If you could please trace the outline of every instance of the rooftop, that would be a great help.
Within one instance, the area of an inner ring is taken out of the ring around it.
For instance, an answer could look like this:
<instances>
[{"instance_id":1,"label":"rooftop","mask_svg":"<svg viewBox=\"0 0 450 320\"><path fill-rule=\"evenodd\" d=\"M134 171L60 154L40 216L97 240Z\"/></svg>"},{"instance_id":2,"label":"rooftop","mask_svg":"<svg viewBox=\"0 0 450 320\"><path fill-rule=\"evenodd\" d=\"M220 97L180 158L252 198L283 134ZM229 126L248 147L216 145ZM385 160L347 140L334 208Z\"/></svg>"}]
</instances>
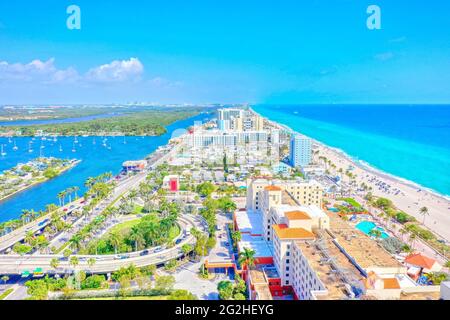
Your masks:
<instances>
[{"instance_id":1,"label":"rooftop","mask_svg":"<svg viewBox=\"0 0 450 320\"><path fill-rule=\"evenodd\" d=\"M257 268L249 271L250 275L250 280L257 295L257 299L260 300L273 300L272 294L271 294L267 280L263 271L261 268Z\"/></svg>"},{"instance_id":2,"label":"rooftop","mask_svg":"<svg viewBox=\"0 0 450 320\"><path fill-rule=\"evenodd\" d=\"M248 233L256 235L263 233L263 229L262 220L261 214L249 211L236 211L235 214L236 223L238 228L241 233Z\"/></svg>"},{"instance_id":3,"label":"rooftop","mask_svg":"<svg viewBox=\"0 0 450 320\"><path fill-rule=\"evenodd\" d=\"M423 255L419 253L415 253L417 254L412 254L406 257L404 261L405 263L427 269L432 269L432 268L436 262L437 261L433 259Z\"/></svg>"},{"instance_id":4,"label":"rooftop","mask_svg":"<svg viewBox=\"0 0 450 320\"><path fill-rule=\"evenodd\" d=\"M264 241L262 237L258 236L251 236L247 234L243 234L242 236L242 240L238 242L238 248L240 252L244 249L242 248L247 248L255 251L255 258L272 257L273 255L273 248L265 241Z\"/></svg>"},{"instance_id":5,"label":"rooftop","mask_svg":"<svg viewBox=\"0 0 450 320\"><path fill-rule=\"evenodd\" d=\"M316 237L313 233L302 228L290 228L285 224L277 224L279 225L274 225L272 226L275 232L278 237L279 238L283 240L286 239L313 239Z\"/></svg>"},{"instance_id":6,"label":"rooftop","mask_svg":"<svg viewBox=\"0 0 450 320\"><path fill-rule=\"evenodd\" d=\"M295 243L302 253L307 259L309 264L328 292L322 295L315 295L318 300L339 300L348 297L346 286L350 282L355 283L362 286L361 280L365 277L359 271L348 259L334 244L331 237L327 233L323 233L318 241L313 242L297 241ZM341 273L336 271L341 269Z\"/></svg>"},{"instance_id":7,"label":"rooftop","mask_svg":"<svg viewBox=\"0 0 450 320\"><path fill-rule=\"evenodd\" d=\"M270 186L266 186L264 189L267 191L279 191L283 190L279 187L272 185L268 185Z\"/></svg>"},{"instance_id":8,"label":"rooftop","mask_svg":"<svg viewBox=\"0 0 450 320\"><path fill-rule=\"evenodd\" d=\"M311 218L306 212L295 210L297 211L293 211L285 212L285 215L288 220L310 220Z\"/></svg>"},{"instance_id":9,"label":"rooftop","mask_svg":"<svg viewBox=\"0 0 450 320\"><path fill-rule=\"evenodd\" d=\"M360 266L364 269L372 267L393 268L405 269L402 265L383 248L375 241L340 218L333 214L329 214L330 218L330 228L337 241L345 250L349 255L353 257Z\"/></svg>"}]
</instances>

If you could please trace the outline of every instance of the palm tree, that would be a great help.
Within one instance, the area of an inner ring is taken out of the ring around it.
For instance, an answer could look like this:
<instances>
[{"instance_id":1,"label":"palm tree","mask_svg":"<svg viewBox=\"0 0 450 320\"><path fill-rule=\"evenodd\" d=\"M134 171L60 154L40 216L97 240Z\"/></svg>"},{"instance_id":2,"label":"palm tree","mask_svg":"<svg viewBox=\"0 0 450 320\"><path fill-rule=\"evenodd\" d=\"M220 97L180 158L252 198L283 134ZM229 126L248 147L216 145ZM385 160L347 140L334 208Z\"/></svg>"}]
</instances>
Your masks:
<instances>
[{"instance_id":1,"label":"palm tree","mask_svg":"<svg viewBox=\"0 0 450 320\"><path fill-rule=\"evenodd\" d=\"M122 242L122 237L120 233L116 231L112 231L109 236L108 239L111 244L114 248L115 250L115 254L117 254L118 248Z\"/></svg>"},{"instance_id":2,"label":"palm tree","mask_svg":"<svg viewBox=\"0 0 450 320\"><path fill-rule=\"evenodd\" d=\"M74 188L70 187L65 190L66 193L69 197L69 203L73 202L72 201L72 197L73 189Z\"/></svg>"},{"instance_id":3,"label":"palm tree","mask_svg":"<svg viewBox=\"0 0 450 320\"><path fill-rule=\"evenodd\" d=\"M77 257L75 256L71 256L69 262L69 264L73 266L74 270L76 267L79 263L79 261Z\"/></svg>"},{"instance_id":4,"label":"palm tree","mask_svg":"<svg viewBox=\"0 0 450 320\"><path fill-rule=\"evenodd\" d=\"M73 250L77 250L78 251L81 247L81 243L82 239L80 235L76 234L69 240L69 241Z\"/></svg>"},{"instance_id":5,"label":"palm tree","mask_svg":"<svg viewBox=\"0 0 450 320\"><path fill-rule=\"evenodd\" d=\"M247 266L250 270L254 265L255 267L255 256L256 252L253 250L245 247L243 251L239 253L239 257L238 261L241 266Z\"/></svg>"},{"instance_id":6,"label":"palm tree","mask_svg":"<svg viewBox=\"0 0 450 320\"><path fill-rule=\"evenodd\" d=\"M425 219L428 214L429 216L429 212L427 207L423 207L421 208L419 213L423 216L423 224L425 224Z\"/></svg>"},{"instance_id":7,"label":"palm tree","mask_svg":"<svg viewBox=\"0 0 450 320\"><path fill-rule=\"evenodd\" d=\"M80 188L77 186L75 186L72 188L75 195L75 200L79 199L78 198L78 192Z\"/></svg>"},{"instance_id":8,"label":"palm tree","mask_svg":"<svg viewBox=\"0 0 450 320\"><path fill-rule=\"evenodd\" d=\"M140 229L136 227L133 227L130 232L129 237L128 237L130 241L134 242L135 247L135 251L138 251L139 244L141 244L145 242L145 239Z\"/></svg>"},{"instance_id":9,"label":"palm tree","mask_svg":"<svg viewBox=\"0 0 450 320\"><path fill-rule=\"evenodd\" d=\"M127 199L128 197L128 200L130 204L131 206L137 198L138 196L138 192L134 189L132 189L129 193Z\"/></svg>"},{"instance_id":10,"label":"palm tree","mask_svg":"<svg viewBox=\"0 0 450 320\"><path fill-rule=\"evenodd\" d=\"M88 266L92 269L92 268L95 264L96 263L96 259L94 258L89 258L87 261ZM92 270L91 271L92 273Z\"/></svg>"},{"instance_id":11,"label":"palm tree","mask_svg":"<svg viewBox=\"0 0 450 320\"><path fill-rule=\"evenodd\" d=\"M57 197L59 201L60 206L64 206L65 197L66 195L66 191L62 191L58 193Z\"/></svg>"},{"instance_id":12,"label":"palm tree","mask_svg":"<svg viewBox=\"0 0 450 320\"><path fill-rule=\"evenodd\" d=\"M1 277L1 279L4 283L5 285L8 280L9 280L9 276L5 275Z\"/></svg>"},{"instance_id":13,"label":"palm tree","mask_svg":"<svg viewBox=\"0 0 450 320\"><path fill-rule=\"evenodd\" d=\"M402 240L404 241L404 235L408 233L408 230L404 229L406 228L401 228L399 231L402 236Z\"/></svg>"},{"instance_id":14,"label":"palm tree","mask_svg":"<svg viewBox=\"0 0 450 320\"><path fill-rule=\"evenodd\" d=\"M58 259L56 258L52 258L50 262L50 266L56 271L60 263Z\"/></svg>"},{"instance_id":15,"label":"palm tree","mask_svg":"<svg viewBox=\"0 0 450 320\"><path fill-rule=\"evenodd\" d=\"M54 211L58 208L55 204L50 204L46 206L46 212L49 213L50 213Z\"/></svg>"},{"instance_id":16,"label":"palm tree","mask_svg":"<svg viewBox=\"0 0 450 320\"><path fill-rule=\"evenodd\" d=\"M380 230L376 229L372 229L369 233L369 235L373 237L377 240L381 238L382 236L382 232Z\"/></svg>"},{"instance_id":17,"label":"palm tree","mask_svg":"<svg viewBox=\"0 0 450 320\"><path fill-rule=\"evenodd\" d=\"M231 237L233 241L235 247L237 247L238 242L241 241L242 237L242 235L240 231L235 231L231 233Z\"/></svg>"},{"instance_id":18,"label":"palm tree","mask_svg":"<svg viewBox=\"0 0 450 320\"><path fill-rule=\"evenodd\" d=\"M94 185L96 181L95 182L95 178L91 177L89 177L85 182L84 184L87 189L89 189Z\"/></svg>"},{"instance_id":19,"label":"palm tree","mask_svg":"<svg viewBox=\"0 0 450 320\"><path fill-rule=\"evenodd\" d=\"M32 231L28 231L25 236L24 240L27 244L32 245L32 244L34 241L34 233Z\"/></svg>"},{"instance_id":20,"label":"palm tree","mask_svg":"<svg viewBox=\"0 0 450 320\"><path fill-rule=\"evenodd\" d=\"M415 248L414 247L414 243L417 236L415 236L417 235L413 233L409 235L410 245L411 249Z\"/></svg>"}]
</instances>

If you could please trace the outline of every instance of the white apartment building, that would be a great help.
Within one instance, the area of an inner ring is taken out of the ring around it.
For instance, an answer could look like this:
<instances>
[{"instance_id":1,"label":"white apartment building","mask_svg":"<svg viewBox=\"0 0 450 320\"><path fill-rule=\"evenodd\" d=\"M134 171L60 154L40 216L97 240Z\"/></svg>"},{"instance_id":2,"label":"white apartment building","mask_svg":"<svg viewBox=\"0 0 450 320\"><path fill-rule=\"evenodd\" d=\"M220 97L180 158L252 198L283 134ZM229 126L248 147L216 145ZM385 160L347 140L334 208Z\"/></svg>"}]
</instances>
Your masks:
<instances>
[{"instance_id":1,"label":"white apartment building","mask_svg":"<svg viewBox=\"0 0 450 320\"><path fill-rule=\"evenodd\" d=\"M257 179L255 180L249 180L247 184L247 209L255 211L260 211L262 202L262 192L265 187L273 185L288 192L290 196L294 198L298 203L305 206L314 205L320 208L322 207L323 191L321 184L314 180L307 181L291 180L287 181L262 179Z\"/></svg>"},{"instance_id":2,"label":"white apartment building","mask_svg":"<svg viewBox=\"0 0 450 320\"><path fill-rule=\"evenodd\" d=\"M312 158L312 140L304 135L296 134L291 138L290 147L290 162L293 167L300 167L310 165Z\"/></svg>"}]
</instances>

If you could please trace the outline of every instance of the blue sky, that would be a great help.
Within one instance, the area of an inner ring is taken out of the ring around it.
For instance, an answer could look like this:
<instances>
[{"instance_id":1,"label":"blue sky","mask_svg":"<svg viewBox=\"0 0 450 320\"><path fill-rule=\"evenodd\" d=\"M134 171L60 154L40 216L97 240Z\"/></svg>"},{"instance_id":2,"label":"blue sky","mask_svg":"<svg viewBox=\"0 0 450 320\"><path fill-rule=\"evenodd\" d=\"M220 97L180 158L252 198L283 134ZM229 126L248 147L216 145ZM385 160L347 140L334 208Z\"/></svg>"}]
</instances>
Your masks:
<instances>
[{"instance_id":1,"label":"blue sky","mask_svg":"<svg viewBox=\"0 0 450 320\"><path fill-rule=\"evenodd\" d=\"M450 103L450 2L442 0L423 1L389 0L327 0L259 1L247 0L207 1L73 0L42 0L34 2L18 0L0 2L0 104L67 103L105 103L139 101L170 103L246 102L253 103ZM82 30L68 30L66 26L66 9L71 3L81 7ZM367 6L377 4L382 11L382 30L367 30Z\"/></svg>"}]
</instances>

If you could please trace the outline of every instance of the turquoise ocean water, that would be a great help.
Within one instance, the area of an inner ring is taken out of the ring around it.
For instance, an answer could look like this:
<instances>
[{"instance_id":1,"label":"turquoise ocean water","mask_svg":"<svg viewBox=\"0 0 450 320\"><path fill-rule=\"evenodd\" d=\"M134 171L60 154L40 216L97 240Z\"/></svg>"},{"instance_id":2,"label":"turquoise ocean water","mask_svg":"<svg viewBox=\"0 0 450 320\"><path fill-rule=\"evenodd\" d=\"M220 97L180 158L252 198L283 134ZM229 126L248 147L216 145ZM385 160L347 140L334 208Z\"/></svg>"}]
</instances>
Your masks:
<instances>
[{"instance_id":1,"label":"turquoise ocean water","mask_svg":"<svg viewBox=\"0 0 450 320\"><path fill-rule=\"evenodd\" d=\"M446 105L333 105L296 106L257 105L251 108L262 115L287 126L296 131L300 132L329 146L340 149L356 160L362 161L379 170L416 183L444 195L450 195L450 106Z\"/></svg>"}]
</instances>

